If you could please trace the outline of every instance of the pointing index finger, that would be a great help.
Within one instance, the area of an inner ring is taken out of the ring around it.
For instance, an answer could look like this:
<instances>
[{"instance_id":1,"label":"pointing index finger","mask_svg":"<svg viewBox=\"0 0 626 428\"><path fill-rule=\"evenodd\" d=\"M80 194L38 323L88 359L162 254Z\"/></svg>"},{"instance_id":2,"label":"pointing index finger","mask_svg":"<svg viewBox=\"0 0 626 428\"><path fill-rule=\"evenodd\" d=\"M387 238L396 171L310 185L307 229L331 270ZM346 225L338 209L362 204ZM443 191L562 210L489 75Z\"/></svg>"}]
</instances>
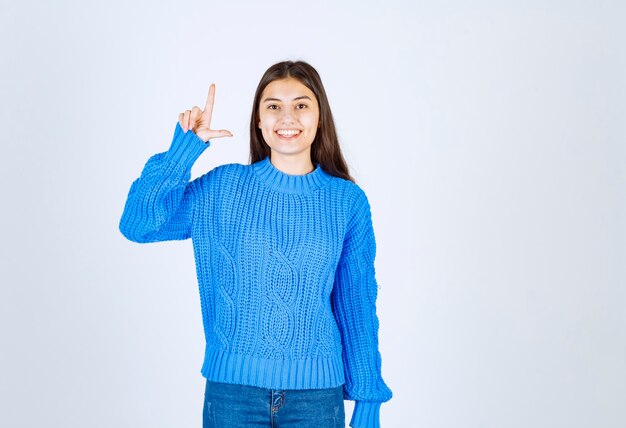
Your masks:
<instances>
[{"instance_id":1,"label":"pointing index finger","mask_svg":"<svg viewBox=\"0 0 626 428\"><path fill-rule=\"evenodd\" d=\"M215 88L215 84L213 82L210 86L204 112L203 111L203 116L204 116L207 122L207 126L210 130L210 126L212 113L214 101Z\"/></svg>"}]
</instances>

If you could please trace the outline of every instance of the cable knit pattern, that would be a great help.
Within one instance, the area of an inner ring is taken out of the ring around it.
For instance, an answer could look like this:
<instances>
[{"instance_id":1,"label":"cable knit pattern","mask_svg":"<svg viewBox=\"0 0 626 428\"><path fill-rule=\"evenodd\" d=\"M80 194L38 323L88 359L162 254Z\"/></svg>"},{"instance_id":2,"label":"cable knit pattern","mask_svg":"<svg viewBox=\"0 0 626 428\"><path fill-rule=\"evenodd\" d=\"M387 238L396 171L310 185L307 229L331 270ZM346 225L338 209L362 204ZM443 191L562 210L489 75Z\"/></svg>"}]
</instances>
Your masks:
<instances>
[{"instance_id":1,"label":"cable knit pattern","mask_svg":"<svg viewBox=\"0 0 626 428\"><path fill-rule=\"evenodd\" d=\"M192 239L195 259L206 345L201 374L209 380L277 389L303 389L328 388L344 385L344 398L356 401L350 427L379 427L379 406L392 398L392 393L381 377L381 356L378 349L377 286L374 267L376 247L369 202L361 187L347 180L330 176L317 163L313 172L302 175L289 175L275 168L268 157L251 165L222 164L190 182L191 166L210 144L202 141L191 131L185 133L177 122L170 148L149 158L140 176L131 185L119 226L121 233L129 240L140 243Z\"/></svg>"}]
</instances>

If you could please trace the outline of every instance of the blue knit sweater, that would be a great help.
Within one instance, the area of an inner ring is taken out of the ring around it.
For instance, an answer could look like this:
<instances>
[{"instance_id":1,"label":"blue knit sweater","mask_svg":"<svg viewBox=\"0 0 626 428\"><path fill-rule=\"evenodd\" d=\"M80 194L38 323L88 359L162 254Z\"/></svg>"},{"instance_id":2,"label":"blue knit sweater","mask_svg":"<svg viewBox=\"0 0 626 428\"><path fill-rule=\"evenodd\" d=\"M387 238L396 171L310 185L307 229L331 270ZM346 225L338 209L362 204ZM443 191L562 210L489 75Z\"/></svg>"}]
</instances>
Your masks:
<instances>
[{"instance_id":1,"label":"blue knit sweater","mask_svg":"<svg viewBox=\"0 0 626 428\"><path fill-rule=\"evenodd\" d=\"M343 384L344 399L356 401L350 427L379 427L380 404L391 399L393 393L381 377L381 356L378 349L378 319L376 313L377 285L374 266L376 247L369 202L361 188L350 181L328 175L318 163L312 173L291 176L275 168L268 157L251 165L223 164L190 182L191 167L211 142L204 143L192 130L185 133L177 122L170 148L149 158L140 176L131 185L119 225L121 233L129 240L140 243L192 238L206 343L202 375L210 380L276 389L301 389L330 388Z\"/></svg>"}]
</instances>

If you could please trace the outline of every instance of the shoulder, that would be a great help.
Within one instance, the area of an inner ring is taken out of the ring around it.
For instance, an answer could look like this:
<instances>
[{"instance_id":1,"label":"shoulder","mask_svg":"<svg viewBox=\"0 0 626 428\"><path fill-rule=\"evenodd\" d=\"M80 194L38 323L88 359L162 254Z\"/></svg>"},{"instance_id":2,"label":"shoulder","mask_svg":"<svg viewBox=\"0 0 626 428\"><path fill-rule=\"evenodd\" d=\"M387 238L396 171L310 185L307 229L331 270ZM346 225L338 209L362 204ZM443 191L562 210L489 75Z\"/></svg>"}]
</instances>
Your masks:
<instances>
[{"instance_id":1,"label":"shoulder","mask_svg":"<svg viewBox=\"0 0 626 428\"><path fill-rule=\"evenodd\" d=\"M349 229L355 223L360 223L371 217L371 210L368 197L364 189L356 183L339 177L332 177L331 183L328 187L332 195L330 198L335 206L341 212Z\"/></svg>"},{"instance_id":2,"label":"shoulder","mask_svg":"<svg viewBox=\"0 0 626 428\"><path fill-rule=\"evenodd\" d=\"M333 177L333 182L331 186L338 194L343 203L351 207L351 211L359 211L365 206L369 207L369 203L367 195L364 189L356 183L339 177Z\"/></svg>"},{"instance_id":3,"label":"shoulder","mask_svg":"<svg viewBox=\"0 0 626 428\"><path fill-rule=\"evenodd\" d=\"M238 163L226 163L214 167L210 170L199 177L200 180L205 181L210 181L221 180L224 176L240 175L246 171L247 165L243 165Z\"/></svg>"},{"instance_id":4,"label":"shoulder","mask_svg":"<svg viewBox=\"0 0 626 428\"><path fill-rule=\"evenodd\" d=\"M325 173L329 178L329 188L334 192L346 197L364 197L365 193L363 189L356 183L346 179L339 177L330 175Z\"/></svg>"},{"instance_id":5,"label":"shoulder","mask_svg":"<svg viewBox=\"0 0 626 428\"><path fill-rule=\"evenodd\" d=\"M249 169L249 165L246 165L238 163L227 163L218 166L213 169L215 175L219 175L223 176L228 175L228 176L239 175L245 174Z\"/></svg>"},{"instance_id":6,"label":"shoulder","mask_svg":"<svg viewBox=\"0 0 626 428\"><path fill-rule=\"evenodd\" d=\"M228 163L216 166L198 177L191 182L192 189L202 194L211 194L216 191L225 187L228 188L228 183L234 183L239 180L232 179L241 174L245 171L246 166L236 163Z\"/></svg>"}]
</instances>

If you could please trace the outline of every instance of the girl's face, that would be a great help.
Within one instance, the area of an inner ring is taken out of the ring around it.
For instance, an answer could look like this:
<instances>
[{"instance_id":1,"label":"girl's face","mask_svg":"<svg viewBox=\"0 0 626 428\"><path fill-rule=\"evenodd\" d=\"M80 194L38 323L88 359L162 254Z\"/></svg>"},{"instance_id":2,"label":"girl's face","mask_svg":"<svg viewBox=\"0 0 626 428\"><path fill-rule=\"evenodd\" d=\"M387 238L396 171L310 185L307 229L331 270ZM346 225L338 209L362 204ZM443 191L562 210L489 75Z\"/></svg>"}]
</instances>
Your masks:
<instances>
[{"instance_id":1,"label":"girl's face","mask_svg":"<svg viewBox=\"0 0 626 428\"><path fill-rule=\"evenodd\" d=\"M310 160L310 149L319 125L319 107L316 97L312 91L295 78L286 78L273 81L266 86L262 94L259 106L259 121L258 126L262 131L263 138L272 150L272 154L304 156Z\"/></svg>"}]
</instances>

